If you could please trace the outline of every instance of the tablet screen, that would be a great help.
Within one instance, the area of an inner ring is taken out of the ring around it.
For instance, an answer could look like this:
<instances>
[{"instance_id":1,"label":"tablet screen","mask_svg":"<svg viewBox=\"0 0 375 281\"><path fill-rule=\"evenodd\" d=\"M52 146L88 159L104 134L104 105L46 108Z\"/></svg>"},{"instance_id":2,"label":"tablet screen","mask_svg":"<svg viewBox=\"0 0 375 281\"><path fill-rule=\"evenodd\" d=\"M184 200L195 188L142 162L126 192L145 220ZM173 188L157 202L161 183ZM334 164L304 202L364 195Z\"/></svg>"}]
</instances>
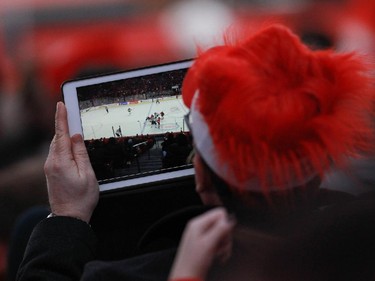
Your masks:
<instances>
[{"instance_id":1,"label":"tablet screen","mask_svg":"<svg viewBox=\"0 0 375 281\"><path fill-rule=\"evenodd\" d=\"M182 100L181 88L184 77L192 61L189 60L139 69L65 82L62 87L64 99L68 112L68 122L71 135L78 133L82 134L87 148L91 163L99 183L101 191L133 187L174 178L188 176L194 173L189 158L192 148L192 139L189 130L184 121L184 116L188 111Z\"/></svg>"}]
</instances>

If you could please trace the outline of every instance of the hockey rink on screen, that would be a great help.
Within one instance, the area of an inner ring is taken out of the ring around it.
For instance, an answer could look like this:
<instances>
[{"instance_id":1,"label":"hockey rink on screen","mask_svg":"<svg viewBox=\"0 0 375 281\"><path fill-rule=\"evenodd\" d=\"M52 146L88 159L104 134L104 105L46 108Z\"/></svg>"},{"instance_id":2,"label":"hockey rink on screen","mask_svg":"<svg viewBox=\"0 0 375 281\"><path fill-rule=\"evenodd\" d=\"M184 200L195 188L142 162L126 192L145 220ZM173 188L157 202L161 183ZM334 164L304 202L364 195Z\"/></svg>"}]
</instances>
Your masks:
<instances>
[{"instance_id":1,"label":"hockey rink on screen","mask_svg":"<svg viewBox=\"0 0 375 281\"><path fill-rule=\"evenodd\" d=\"M114 137L117 130L121 128L122 136L127 136L160 134L168 132L172 132L189 131L183 120L184 115L188 113L188 109L183 103L180 95L177 99L175 96L162 99L157 104L156 100L145 100L132 104L113 104L94 107L81 111L81 117L84 139L87 140ZM153 125L145 119L155 113L159 114L164 111L164 116L160 121L160 129L157 125ZM128 111L130 107L131 112ZM108 107L108 113L106 109Z\"/></svg>"}]
</instances>

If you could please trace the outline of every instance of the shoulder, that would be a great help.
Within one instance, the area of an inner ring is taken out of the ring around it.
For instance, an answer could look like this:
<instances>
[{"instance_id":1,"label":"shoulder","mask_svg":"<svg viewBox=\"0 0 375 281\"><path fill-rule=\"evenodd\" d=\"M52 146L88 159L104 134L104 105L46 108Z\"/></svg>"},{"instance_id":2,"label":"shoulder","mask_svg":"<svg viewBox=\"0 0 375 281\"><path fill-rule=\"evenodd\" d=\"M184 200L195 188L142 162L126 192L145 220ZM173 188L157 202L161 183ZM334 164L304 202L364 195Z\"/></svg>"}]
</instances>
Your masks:
<instances>
[{"instance_id":1,"label":"shoulder","mask_svg":"<svg viewBox=\"0 0 375 281\"><path fill-rule=\"evenodd\" d=\"M176 251L176 249L169 249L167 250L159 251L117 261L93 261L86 264L82 280L115 280L119 279L124 280L140 281L143 280L152 281L167 280L170 269L173 262Z\"/></svg>"}]
</instances>

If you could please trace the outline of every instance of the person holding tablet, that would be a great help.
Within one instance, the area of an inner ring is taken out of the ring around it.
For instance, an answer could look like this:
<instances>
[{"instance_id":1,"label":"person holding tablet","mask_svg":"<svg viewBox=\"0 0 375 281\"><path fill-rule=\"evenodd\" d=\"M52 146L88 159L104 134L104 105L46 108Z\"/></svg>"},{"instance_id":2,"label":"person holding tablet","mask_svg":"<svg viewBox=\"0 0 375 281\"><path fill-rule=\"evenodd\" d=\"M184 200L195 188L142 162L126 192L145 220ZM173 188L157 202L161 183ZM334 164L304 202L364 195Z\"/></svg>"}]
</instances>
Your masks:
<instances>
[{"instance_id":1,"label":"person holding tablet","mask_svg":"<svg viewBox=\"0 0 375 281\"><path fill-rule=\"evenodd\" d=\"M264 280L267 259L275 249L284 243L290 232L297 231L302 221L307 223L309 216L337 203L344 204L353 200L350 195L319 189L321 180L332 165L344 167L347 159L370 150L373 135L371 120L374 95L374 79L369 73L368 65L353 54L336 54L332 51L311 51L286 26L272 25L242 40L215 47L199 54L185 77L182 91L184 103L190 110L187 118L194 141L196 154L194 158L196 189L206 205L223 206L236 217L236 228L221 209L216 209L197 218L186 230L175 263L171 268L175 252L171 251L158 252L129 261L107 262L94 261L95 236L89 225L90 218L97 203L99 190L80 134L69 137L65 104L57 103L56 132L45 167L52 214L35 227L18 274L18 280L38 279L81 280L159 280L189 278L195 280ZM213 260L217 255L227 263L218 266ZM190 239L198 231L199 239ZM199 246L207 237L209 242ZM212 235L211 228L219 230Z\"/></svg>"}]
</instances>

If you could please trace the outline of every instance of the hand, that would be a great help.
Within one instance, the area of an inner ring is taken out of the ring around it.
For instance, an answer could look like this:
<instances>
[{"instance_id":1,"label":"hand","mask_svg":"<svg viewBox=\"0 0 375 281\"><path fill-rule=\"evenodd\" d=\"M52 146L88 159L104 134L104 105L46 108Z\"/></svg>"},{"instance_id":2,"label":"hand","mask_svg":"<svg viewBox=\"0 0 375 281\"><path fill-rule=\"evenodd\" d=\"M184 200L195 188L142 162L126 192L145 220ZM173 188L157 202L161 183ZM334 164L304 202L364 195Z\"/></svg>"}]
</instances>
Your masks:
<instances>
[{"instance_id":1,"label":"hand","mask_svg":"<svg viewBox=\"0 0 375 281\"><path fill-rule=\"evenodd\" d=\"M67 120L67 112L65 106L62 102L58 102L55 117L55 135L51 143L48 157L45 163L44 168L47 180L48 195L51 211L57 215L62 216L68 216L78 218L88 223L99 199L99 190L97 180L89 160L87 152L82 136L77 134L71 137L69 135Z\"/></svg>"},{"instance_id":2,"label":"hand","mask_svg":"<svg viewBox=\"0 0 375 281\"><path fill-rule=\"evenodd\" d=\"M204 280L209 269L215 258L219 259L223 263L230 257L232 242L231 236L234 225L234 220L229 220L226 211L222 208L215 208L194 219L189 222L184 232L170 275L169 279L186 278L199 278Z\"/></svg>"}]
</instances>

